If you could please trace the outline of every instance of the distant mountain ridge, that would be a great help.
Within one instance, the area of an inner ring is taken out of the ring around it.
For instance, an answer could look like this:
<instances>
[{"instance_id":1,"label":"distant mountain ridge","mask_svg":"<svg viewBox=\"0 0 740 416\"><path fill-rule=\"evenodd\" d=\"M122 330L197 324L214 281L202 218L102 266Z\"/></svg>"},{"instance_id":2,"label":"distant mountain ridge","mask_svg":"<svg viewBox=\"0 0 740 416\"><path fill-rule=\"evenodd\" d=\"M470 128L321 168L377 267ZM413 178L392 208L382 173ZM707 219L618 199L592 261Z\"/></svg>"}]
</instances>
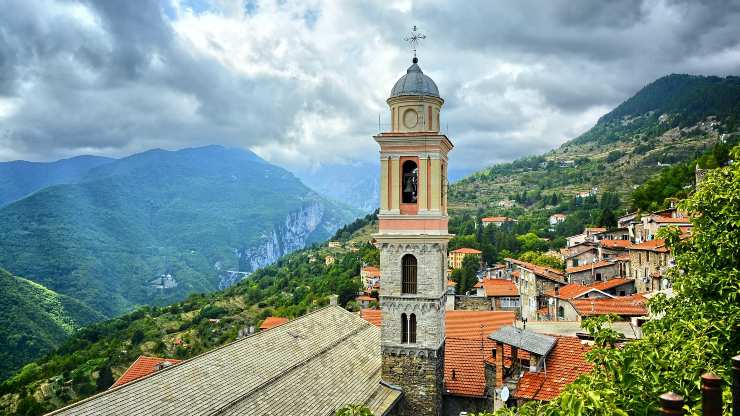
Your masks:
<instances>
[{"instance_id":1,"label":"distant mountain ridge","mask_svg":"<svg viewBox=\"0 0 740 416\"><path fill-rule=\"evenodd\" d=\"M115 160L110 158L95 156L85 155L51 162L30 162L21 160L6 162L0 162L0 207L7 204L20 199L46 187L59 184L74 183L81 179L91 169Z\"/></svg>"},{"instance_id":2,"label":"distant mountain ridge","mask_svg":"<svg viewBox=\"0 0 740 416\"><path fill-rule=\"evenodd\" d=\"M94 167L75 183L49 186L0 209L0 266L57 292L74 298L103 316L111 318L142 304L168 304L195 292L208 292L231 285L256 268L272 263L280 256L331 236L337 228L353 219L357 212L329 201L308 188L289 172L265 161L247 150L209 146L176 151L151 150Z\"/></svg>"}]
</instances>

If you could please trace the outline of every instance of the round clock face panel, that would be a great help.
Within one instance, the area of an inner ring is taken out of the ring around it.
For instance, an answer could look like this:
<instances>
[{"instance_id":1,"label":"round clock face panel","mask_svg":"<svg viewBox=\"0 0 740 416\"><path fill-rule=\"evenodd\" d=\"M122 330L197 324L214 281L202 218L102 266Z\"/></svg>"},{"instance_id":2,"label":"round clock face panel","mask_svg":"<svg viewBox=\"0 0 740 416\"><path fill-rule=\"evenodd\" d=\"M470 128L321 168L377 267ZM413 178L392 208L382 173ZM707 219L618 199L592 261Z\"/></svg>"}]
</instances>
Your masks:
<instances>
[{"instance_id":1,"label":"round clock face panel","mask_svg":"<svg viewBox=\"0 0 740 416\"><path fill-rule=\"evenodd\" d=\"M410 129L416 127L418 122L418 114L415 110L411 109L408 109L404 112L403 117L403 123L405 127Z\"/></svg>"}]
</instances>

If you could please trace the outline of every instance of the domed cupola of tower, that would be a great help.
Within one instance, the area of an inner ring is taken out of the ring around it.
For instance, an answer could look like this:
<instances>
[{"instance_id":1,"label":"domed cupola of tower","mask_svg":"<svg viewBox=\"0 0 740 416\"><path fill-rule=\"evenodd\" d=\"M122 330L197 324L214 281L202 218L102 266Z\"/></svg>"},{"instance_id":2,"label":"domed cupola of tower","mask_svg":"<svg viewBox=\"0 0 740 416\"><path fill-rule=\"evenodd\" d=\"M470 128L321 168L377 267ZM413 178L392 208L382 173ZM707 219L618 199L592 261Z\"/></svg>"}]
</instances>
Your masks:
<instances>
[{"instance_id":1,"label":"domed cupola of tower","mask_svg":"<svg viewBox=\"0 0 740 416\"><path fill-rule=\"evenodd\" d=\"M418 63L418 59L414 56L412 65L408 68L406 73L396 82L387 101L391 111L391 131L396 132L438 132L440 128L440 110L444 102L439 93L436 83L428 76L423 73Z\"/></svg>"},{"instance_id":2,"label":"domed cupola of tower","mask_svg":"<svg viewBox=\"0 0 740 416\"><path fill-rule=\"evenodd\" d=\"M427 96L440 97L438 89L436 84L429 76L425 75L418 64L418 58L415 57L411 66L407 69L407 73L396 82L391 92L390 98L404 96Z\"/></svg>"}]
</instances>

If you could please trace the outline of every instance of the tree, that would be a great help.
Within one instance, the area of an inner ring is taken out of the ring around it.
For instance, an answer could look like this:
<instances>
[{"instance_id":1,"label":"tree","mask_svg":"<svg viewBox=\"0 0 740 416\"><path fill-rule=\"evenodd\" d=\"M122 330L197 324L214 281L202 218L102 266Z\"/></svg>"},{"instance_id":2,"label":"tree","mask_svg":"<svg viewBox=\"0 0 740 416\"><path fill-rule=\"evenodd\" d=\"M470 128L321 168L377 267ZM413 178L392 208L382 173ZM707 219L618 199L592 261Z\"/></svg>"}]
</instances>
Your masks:
<instances>
[{"instance_id":1,"label":"tree","mask_svg":"<svg viewBox=\"0 0 740 416\"><path fill-rule=\"evenodd\" d=\"M528 233L523 235L518 236L517 239L520 242L522 251L543 251L547 250L547 242L539 237L533 232Z\"/></svg>"},{"instance_id":2,"label":"tree","mask_svg":"<svg viewBox=\"0 0 740 416\"><path fill-rule=\"evenodd\" d=\"M114 381L110 365L110 363L105 363L98 371L98 377L96 381L96 386L98 392L106 390L113 385Z\"/></svg>"},{"instance_id":3,"label":"tree","mask_svg":"<svg viewBox=\"0 0 740 416\"><path fill-rule=\"evenodd\" d=\"M336 411L336 416L373 416L373 415L369 408L363 405L346 405Z\"/></svg>"},{"instance_id":4,"label":"tree","mask_svg":"<svg viewBox=\"0 0 740 416\"><path fill-rule=\"evenodd\" d=\"M617 223L617 218L613 211L608 208L604 208L601 212L598 221L598 225L603 227L612 228L616 227Z\"/></svg>"},{"instance_id":5,"label":"tree","mask_svg":"<svg viewBox=\"0 0 740 416\"><path fill-rule=\"evenodd\" d=\"M458 294L463 294L469 291L477 282L477 272L480 268L479 258L474 255L466 255L463 259L460 269L453 270L452 279L457 282L456 289Z\"/></svg>"}]
</instances>

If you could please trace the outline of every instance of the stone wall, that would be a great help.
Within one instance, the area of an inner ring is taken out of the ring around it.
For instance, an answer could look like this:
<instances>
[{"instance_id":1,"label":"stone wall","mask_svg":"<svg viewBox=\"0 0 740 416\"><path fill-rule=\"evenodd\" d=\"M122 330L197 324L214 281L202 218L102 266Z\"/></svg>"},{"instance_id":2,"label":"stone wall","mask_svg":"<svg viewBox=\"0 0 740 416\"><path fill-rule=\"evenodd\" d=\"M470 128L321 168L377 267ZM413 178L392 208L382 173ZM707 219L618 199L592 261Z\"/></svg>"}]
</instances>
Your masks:
<instances>
[{"instance_id":1,"label":"stone wall","mask_svg":"<svg viewBox=\"0 0 740 416\"><path fill-rule=\"evenodd\" d=\"M485 412L489 412L493 411L493 401L489 398L480 398L457 396L448 395L444 397L444 403L443 414L447 416L459 416L461 412L474 413Z\"/></svg>"},{"instance_id":2,"label":"stone wall","mask_svg":"<svg viewBox=\"0 0 740 416\"><path fill-rule=\"evenodd\" d=\"M491 310L491 300L485 297L479 297L460 295L455 295L455 310L464 310L483 311L487 311Z\"/></svg>"},{"instance_id":3,"label":"stone wall","mask_svg":"<svg viewBox=\"0 0 740 416\"><path fill-rule=\"evenodd\" d=\"M397 408L399 416L436 416L441 414L443 399L442 395L444 371L443 366L443 355L444 347L436 351L428 351L428 354L393 354L383 350L382 377L384 381L401 387L403 391L403 397Z\"/></svg>"}]
</instances>

